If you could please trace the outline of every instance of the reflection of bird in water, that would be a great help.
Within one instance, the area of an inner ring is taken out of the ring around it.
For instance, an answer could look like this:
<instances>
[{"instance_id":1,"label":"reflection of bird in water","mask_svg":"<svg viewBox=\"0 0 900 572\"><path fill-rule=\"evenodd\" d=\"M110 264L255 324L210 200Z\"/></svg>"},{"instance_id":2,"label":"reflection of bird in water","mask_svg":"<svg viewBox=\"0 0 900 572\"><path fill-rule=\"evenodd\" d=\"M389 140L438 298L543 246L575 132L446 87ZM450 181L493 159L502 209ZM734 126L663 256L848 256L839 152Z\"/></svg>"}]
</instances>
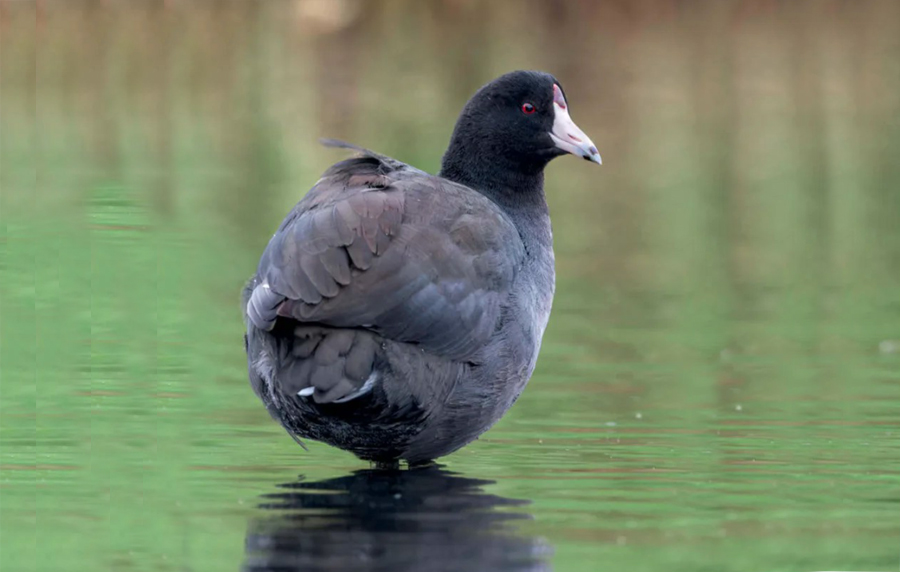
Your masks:
<instances>
[{"instance_id":1,"label":"reflection of bird in water","mask_svg":"<svg viewBox=\"0 0 900 572\"><path fill-rule=\"evenodd\" d=\"M315 482L294 482L281 485L285 492L264 495L266 502L259 507L277 512L277 516L264 518L251 523L246 540L245 572L332 571L379 571L466 572L545 571L551 569L546 560L552 550L543 540L519 535L509 521L531 518L528 514L497 510L501 507L524 505L527 501L504 498L483 492L482 487L494 482L457 476L436 466L404 471L361 470L346 476Z\"/></svg>"}]
</instances>

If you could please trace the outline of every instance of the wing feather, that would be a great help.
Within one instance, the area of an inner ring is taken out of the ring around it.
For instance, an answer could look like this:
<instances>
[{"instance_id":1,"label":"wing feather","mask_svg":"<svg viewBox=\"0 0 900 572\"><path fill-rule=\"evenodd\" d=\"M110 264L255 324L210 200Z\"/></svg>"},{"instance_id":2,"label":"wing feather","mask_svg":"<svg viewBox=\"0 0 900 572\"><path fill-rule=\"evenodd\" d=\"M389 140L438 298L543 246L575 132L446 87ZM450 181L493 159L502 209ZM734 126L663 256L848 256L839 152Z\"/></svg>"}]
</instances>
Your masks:
<instances>
[{"instance_id":1,"label":"wing feather","mask_svg":"<svg viewBox=\"0 0 900 572\"><path fill-rule=\"evenodd\" d=\"M271 329L278 316L340 328L365 328L393 340L420 344L423 348L452 357L464 357L486 342L500 319L513 280L524 258L524 249L515 227L495 204L473 190L424 173L387 158L370 153L332 166L285 220L263 254L258 270L259 281L247 305L248 318L260 329ZM359 376L368 372L360 367ZM316 350L303 347L304 353Z\"/></svg>"}]
</instances>

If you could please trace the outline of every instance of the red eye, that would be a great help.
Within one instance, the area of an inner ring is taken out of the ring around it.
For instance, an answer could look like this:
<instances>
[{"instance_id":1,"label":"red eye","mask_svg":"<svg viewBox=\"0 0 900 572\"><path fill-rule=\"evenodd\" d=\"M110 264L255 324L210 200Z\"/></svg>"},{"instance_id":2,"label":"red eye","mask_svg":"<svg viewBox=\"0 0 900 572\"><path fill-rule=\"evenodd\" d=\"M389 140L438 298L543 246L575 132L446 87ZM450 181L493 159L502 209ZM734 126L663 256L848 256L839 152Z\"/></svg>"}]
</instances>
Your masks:
<instances>
[{"instance_id":1,"label":"red eye","mask_svg":"<svg viewBox=\"0 0 900 572\"><path fill-rule=\"evenodd\" d=\"M523 113L528 114L533 114L536 110L535 106L533 104L529 103L524 103L521 108Z\"/></svg>"}]
</instances>

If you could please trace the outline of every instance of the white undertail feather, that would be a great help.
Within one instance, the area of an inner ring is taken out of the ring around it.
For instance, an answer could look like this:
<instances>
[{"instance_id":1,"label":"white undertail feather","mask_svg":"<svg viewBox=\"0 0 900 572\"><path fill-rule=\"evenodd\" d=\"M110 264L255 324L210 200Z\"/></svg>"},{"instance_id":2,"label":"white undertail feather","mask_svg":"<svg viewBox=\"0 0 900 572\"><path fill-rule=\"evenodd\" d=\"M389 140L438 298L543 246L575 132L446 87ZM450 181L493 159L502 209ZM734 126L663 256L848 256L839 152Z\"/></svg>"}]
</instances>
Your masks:
<instances>
[{"instance_id":1,"label":"white undertail feather","mask_svg":"<svg viewBox=\"0 0 900 572\"><path fill-rule=\"evenodd\" d=\"M334 401L334 403L343 403L359 397L369 392L378 380L378 376L377 372L373 372L359 389L341 398ZM309 386L298 391L297 395L304 398L312 396L317 389L313 386Z\"/></svg>"},{"instance_id":2,"label":"white undertail feather","mask_svg":"<svg viewBox=\"0 0 900 572\"><path fill-rule=\"evenodd\" d=\"M335 403L343 403L359 397L371 391L378 379L378 372L373 372L359 389L342 398L335 400Z\"/></svg>"}]
</instances>

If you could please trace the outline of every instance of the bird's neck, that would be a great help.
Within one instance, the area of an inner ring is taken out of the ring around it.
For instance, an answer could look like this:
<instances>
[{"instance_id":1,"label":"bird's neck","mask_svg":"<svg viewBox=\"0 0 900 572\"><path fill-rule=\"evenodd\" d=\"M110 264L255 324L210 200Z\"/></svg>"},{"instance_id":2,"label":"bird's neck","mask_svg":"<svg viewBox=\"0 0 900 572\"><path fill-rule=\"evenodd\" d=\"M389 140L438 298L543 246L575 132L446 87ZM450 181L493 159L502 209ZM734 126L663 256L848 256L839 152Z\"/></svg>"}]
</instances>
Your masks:
<instances>
[{"instance_id":1,"label":"bird's neck","mask_svg":"<svg viewBox=\"0 0 900 572\"><path fill-rule=\"evenodd\" d=\"M496 154L482 152L477 149L463 153L452 144L443 157L442 166L439 176L474 189L489 198L499 206L516 222L523 215L530 219L534 215L546 215L547 209L543 186L544 182L543 170L546 164L522 164L506 160Z\"/></svg>"},{"instance_id":2,"label":"bird's neck","mask_svg":"<svg viewBox=\"0 0 900 572\"><path fill-rule=\"evenodd\" d=\"M534 253L549 252L552 247L552 234L548 206L546 202L543 185L544 181L543 165L523 169L523 165L506 165L503 161L483 155L479 156L470 155L467 159L457 154L452 154L452 148L445 154L439 176L474 189L491 200L501 208L517 228L527 251Z\"/></svg>"}]
</instances>

